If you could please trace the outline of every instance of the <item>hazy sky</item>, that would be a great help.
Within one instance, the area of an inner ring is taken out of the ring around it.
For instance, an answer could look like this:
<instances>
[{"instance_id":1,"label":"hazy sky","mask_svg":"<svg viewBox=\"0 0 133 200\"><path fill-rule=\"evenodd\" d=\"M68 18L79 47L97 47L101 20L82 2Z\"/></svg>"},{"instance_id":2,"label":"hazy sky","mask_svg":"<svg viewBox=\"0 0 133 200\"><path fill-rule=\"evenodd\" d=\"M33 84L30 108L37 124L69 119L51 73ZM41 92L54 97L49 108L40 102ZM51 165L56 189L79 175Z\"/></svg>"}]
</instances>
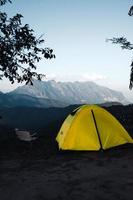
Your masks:
<instances>
[{"instance_id":1,"label":"hazy sky","mask_svg":"<svg viewBox=\"0 0 133 200\"><path fill-rule=\"evenodd\" d=\"M129 83L130 65L132 58L132 51L123 50L118 46L112 44L104 41L108 38L123 36L127 37L128 40L133 41L133 29L132 31L133 23L133 17L129 17L127 13L130 7L133 3L131 0L13 0L13 4L8 4L1 9L8 12L10 16L20 12L24 16L23 23L29 23L31 27L35 30L37 36L44 34L44 38L47 46L53 48L57 58L49 61L45 59L39 63L38 71L47 75L47 79L52 79L65 81L69 80L70 81L78 80L83 81L92 80L99 84L104 85L113 89L124 91L124 94L130 96L133 100L133 91L129 91L128 87ZM0 90L5 91L11 90L17 85L11 85L6 81L2 81L0 84Z\"/></svg>"}]
</instances>

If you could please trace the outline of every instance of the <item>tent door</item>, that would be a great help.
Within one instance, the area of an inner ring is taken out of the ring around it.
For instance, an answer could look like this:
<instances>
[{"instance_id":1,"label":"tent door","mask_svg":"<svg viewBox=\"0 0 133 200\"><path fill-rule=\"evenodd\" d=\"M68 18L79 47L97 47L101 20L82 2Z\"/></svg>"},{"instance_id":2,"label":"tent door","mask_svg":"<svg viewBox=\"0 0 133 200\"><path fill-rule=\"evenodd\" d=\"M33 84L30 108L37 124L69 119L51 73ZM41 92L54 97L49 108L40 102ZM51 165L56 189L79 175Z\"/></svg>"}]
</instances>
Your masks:
<instances>
[{"instance_id":1,"label":"tent door","mask_svg":"<svg viewBox=\"0 0 133 200\"><path fill-rule=\"evenodd\" d=\"M96 121L95 116L93 110L91 110L91 111L93 118L96 129L96 130L98 137L100 145L100 150L103 150L102 143L100 136L100 133L99 133Z\"/></svg>"}]
</instances>

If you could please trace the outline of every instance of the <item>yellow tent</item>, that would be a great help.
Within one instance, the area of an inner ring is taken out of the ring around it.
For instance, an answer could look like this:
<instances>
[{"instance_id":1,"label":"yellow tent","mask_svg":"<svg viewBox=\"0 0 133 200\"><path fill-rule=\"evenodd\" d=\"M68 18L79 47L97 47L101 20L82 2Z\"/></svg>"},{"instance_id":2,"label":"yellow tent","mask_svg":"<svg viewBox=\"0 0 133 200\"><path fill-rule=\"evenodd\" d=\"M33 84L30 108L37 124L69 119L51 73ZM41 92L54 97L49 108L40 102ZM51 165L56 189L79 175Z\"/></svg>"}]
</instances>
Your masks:
<instances>
[{"instance_id":1,"label":"yellow tent","mask_svg":"<svg viewBox=\"0 0 133 200\"><path fill-rule=\"evenodd\" d=\"M106 149L127 143L133 143L133 139L130 137L128 133L115 117L114 117L108 112L104 109L98 106L94 105L83 105L75 110L70 114L68 116L65 120L56 138L57 141L59 145L59 149L70 150L94 150L96 151L102 149Z\"/></svg>"}]
</instances>

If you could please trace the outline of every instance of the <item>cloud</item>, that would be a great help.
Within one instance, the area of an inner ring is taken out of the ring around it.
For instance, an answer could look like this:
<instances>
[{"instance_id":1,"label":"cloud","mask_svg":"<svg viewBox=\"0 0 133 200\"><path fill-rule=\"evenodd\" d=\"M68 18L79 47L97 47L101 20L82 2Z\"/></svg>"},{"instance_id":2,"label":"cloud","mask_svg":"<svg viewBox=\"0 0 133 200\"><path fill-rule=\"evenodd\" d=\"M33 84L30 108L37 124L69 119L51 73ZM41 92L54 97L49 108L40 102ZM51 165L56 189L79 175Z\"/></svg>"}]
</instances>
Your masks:
<instances>
[{"instance_id":1,"label":"cloud","mask_svg":"<svg viewBox=\"0 0 133 200\"><path fill-rule=\"evenodd\" d=\"M96 74L69 74L65 75L55 74L50 74L46 76L46 80L50 80L61 81L67 82L65 81L73 81L71 82L76 81L83 81L81 82L86 81L96 81L105 80L108 78L104 75Z\"/></svg>"},{"instance_id":2,"label":"cloud","mask_svg":"<svg viewBox=\"0 0 133 200\"><path fill-rule=\"evenodd\" d=\"M85 81L93 81L104 80L108 78L104 75L96 74L89 75L87 74L82 74L81 76L84 82Z\"/></svg>"}]
</instances>

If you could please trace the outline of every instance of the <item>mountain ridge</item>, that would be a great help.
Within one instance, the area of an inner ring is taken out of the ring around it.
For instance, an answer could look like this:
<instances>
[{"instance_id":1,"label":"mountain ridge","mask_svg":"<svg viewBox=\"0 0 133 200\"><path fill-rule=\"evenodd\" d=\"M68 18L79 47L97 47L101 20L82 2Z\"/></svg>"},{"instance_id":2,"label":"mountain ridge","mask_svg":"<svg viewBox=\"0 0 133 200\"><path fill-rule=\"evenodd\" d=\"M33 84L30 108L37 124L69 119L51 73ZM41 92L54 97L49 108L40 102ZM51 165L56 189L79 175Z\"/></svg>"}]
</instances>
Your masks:
<instances>
[{"instance_id":1,"label":"mountain ridge","mask_svg":"<svg viewBox=\"0 0 133 200\"><path fill-rule=\"evenodd\" d=\"M25 94L20 94L4 93L6 94L2 93L2 95L0 92L0 106L5 107L63 107L67 106L67 104L63 102L52 99L43 98L39 98L35 97Z\"/></svg>"},{"instance_id":2,"label":"mountain ridge","mask_svg":"<svg viewBox=\"0 0 133 200\"><path fill-rule=\"evenodd\" d=\"M66 105L77 104L89 103L90 104L110 102L119 102L123 104L128 104L130 103L124 96L121 92L110 89L104 86L101 86L95 83L90 81L84 82L74 81L76 82L57 82L53 80L49 81L40 81L34 80L33 82L33 86L29 85L26 85L19 87L13 91L7 94L25 94L29 95L33 97L42 98L52 100L60 101L65 103Z\"/></svg>"}]
</instances>

